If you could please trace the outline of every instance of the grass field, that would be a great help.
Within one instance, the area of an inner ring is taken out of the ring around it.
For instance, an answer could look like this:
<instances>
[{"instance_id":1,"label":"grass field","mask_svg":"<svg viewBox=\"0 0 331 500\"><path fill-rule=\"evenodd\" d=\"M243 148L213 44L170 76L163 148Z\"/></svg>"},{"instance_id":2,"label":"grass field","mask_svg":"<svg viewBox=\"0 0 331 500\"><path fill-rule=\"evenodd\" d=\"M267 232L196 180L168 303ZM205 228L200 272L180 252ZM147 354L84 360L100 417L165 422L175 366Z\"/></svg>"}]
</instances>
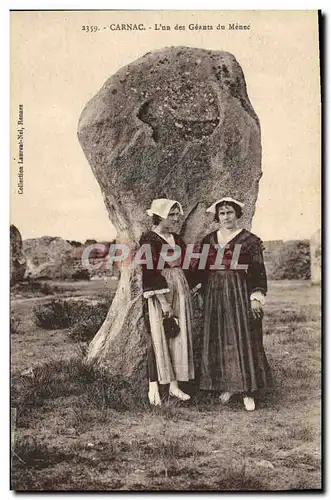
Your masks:
<instances>
[{"instance_id":1,"label":"grass field","mask_svg":"<svg viewBox=\"0 0 331 500\"><path fill-rule=\"evenodd\" d=\"M247 413L237 399L224 408L212 395L199 394L187 403L178 403L171 399L165 401L162 408L150 408L145 395L134 382L111 378L94 367L84 365L77 344L70 339L66 330L45 330L36 326L33 320L33 307L47 298L47 289L37 297L21 290L12 296L11 313L15 320L11 337L12 389L12 489L19 490L269 490L321 489L321 375L320 287L295 281L289 282L271 282L264 322L266 352L273 370L275 387L259 404L255 412ZM96 282L86 283L71 284L57 283L56 295L103 296L112 293L113 283Z\"/></svg>"}]
</instances>

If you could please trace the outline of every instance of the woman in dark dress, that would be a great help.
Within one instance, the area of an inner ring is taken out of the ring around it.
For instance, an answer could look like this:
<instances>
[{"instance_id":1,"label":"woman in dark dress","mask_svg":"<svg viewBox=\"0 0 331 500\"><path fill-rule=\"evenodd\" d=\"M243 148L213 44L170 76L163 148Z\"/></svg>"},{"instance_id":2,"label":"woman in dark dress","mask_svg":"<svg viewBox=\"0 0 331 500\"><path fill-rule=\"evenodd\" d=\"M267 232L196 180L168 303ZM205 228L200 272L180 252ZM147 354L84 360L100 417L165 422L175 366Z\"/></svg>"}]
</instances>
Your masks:
<instances>
[{"instance_id":1,"label":"woman in dark dress","mask_svg":"<svg viewBox=\"0 0 331 500\"><path fill-rule=\"evenodd\" d=\"M202 278L202 291L204 298L204 327L202 351L200 389L221 391L220 400L226 404L234 393L242 394L245 407L249 412L255 409L255 395L257 391L268 387L271 382L271 374L263 346L262 322L263 308L267 291L267 281L263 257L263 245L260 238L248 231L237 226L242 213L243 204L232 198L227 197L217 201L206 211L214 213L220 229L207 235L203 240L201 245L209 245L208 257L204 271L200 271ZM219 250L221 257L221 262L215 259ZM222 269L218 263L222 263Z\"/></svg>"},{"instance_id":2,"label":"woman in dark dress","mask_svg":"<svg viewBox=\"0 0 331 500\"><path fill-rule=\"evenodd\" d=\"M193 273L189 271L182 271L182 265L185 258L186 247L183 241L176 232L180 226L180 216L184 214L181 205L174 200L162 199L155 199L147 213L153 218L153 228L141 236L139 245L146 245L151 251L152 265L142 264L142 279L145 315L147 326L150 333L150 345L148 353L149 400L152 405L160 406L159 384L169 384L169 394L183 401L189 400L190 396L182 391L178 385L178 381L187 382L195 378L193 358L193 344L192 329L193 319L190 288L195 284L192 279ZM164 316L173 316L179 327L179 334L173 338L167 338L163 325ZM178 257L174 260L164 262L163 270L159 266L161 251L165 249L164 245L168 245L168 256L172 251L178 253Z\"/></svg>"}]
</instances>

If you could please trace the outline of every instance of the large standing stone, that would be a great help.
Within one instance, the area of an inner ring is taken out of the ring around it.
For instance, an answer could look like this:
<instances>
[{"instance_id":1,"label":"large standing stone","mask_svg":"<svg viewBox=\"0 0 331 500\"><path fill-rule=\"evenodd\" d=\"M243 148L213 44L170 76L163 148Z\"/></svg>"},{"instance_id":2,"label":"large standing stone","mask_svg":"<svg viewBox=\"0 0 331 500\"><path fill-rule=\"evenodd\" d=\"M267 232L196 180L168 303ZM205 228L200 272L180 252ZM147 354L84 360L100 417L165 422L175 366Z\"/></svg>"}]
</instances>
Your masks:
<instances>
[{"instance_id":1,"label":"large standing stone","mask_svg":"<svg viewBox=\"0 0 331 500\"><path fill-rule=\"evenodd\" d=\"M317 230L312 236L310 240L310 251L311 273L311 282L314 284L319 284L321 281L321 229Z\"/></svg>"},{"instance_id":2,"label":"large standing stone","mask_svg":"<svg viewBox=\"0 0 331 500\"><path fill-rule=\"evenodd\" d=\"M78 127L78 138L99 184L111 220L118 232L118 241L127 241L134 247L140 235L151 223L145 212L154 197L167 197L179 200L184 207L185 217L183 228L184 239L190 243L209 231L213 216L205 213L207 206L218 198L229 195L246 203L242 225L249 230L258 192L258 185L261 174L261 142L259 121L248 98L243 72L235 57L229 53L184 47L171 47L150 53L121 69L106 81L102 88L83 110ZM89 357L107 365L113 372L133 375L141 367L145 347L144 328L141 317L142 303L139 271L127 266L122 271L118 291L104 325L91 343Z\"/></svg>"},{"instance_id":3,"label":"large standing stone","mask_svg":"<svg viewBox=\"0 0 331 500\"><path fill-rule=\"evenodd\" d=\"M20 232L15 225L11 225L10 228L10 284L13 285L20 281L24 278L26 267L26 260L23 252L22 245L22 238Z\"/></svg>"},{"instance_id":4,"label":"large standing stone","mask_svg":"<svg viewBox=\"0 0 331 500\"><path fill-rule=\"evenodd\" d=\"M27 239L23 241L23 249L26 256L27 262L26 277L34 279L39 278L59 279L70 278L74 275L74 259L73 257L74 249L70 243L59 237L42 236L44 237Z\"/></svg>"}]
</instances>

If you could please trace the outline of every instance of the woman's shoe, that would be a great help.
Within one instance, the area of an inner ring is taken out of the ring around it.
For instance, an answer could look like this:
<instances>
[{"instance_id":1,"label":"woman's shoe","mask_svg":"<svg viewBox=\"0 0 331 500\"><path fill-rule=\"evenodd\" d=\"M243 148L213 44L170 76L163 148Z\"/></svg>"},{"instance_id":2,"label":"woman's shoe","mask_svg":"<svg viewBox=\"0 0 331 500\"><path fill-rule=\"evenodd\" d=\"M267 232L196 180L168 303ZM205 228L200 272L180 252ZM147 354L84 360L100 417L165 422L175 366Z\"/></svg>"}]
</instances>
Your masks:
<instances>
[{"instance_id":1,"label":"woman's shoe","mask_svg":"<svg viewBox=\"0 0 331 500\"><path fill-rule=\"evenodd\" d=\"M244 405L247 411L254 411L255 409L255 402L253 398L251 397L245 396L243 399Z\"/></svg>"},{"instance_id":2,"label":"woman's shoe","mask_svg":"<svg viewBox=\"0 0 331 500\"><path fill-rule=\"evenodd\" d=\"M191 397L187 394L182 391L178 388L174 388L176 389L169 390L169 395L172 396L173 396L181 400L182 401L188 401Z\"/></svg>"},{"instance_id":3,"label":"woman's shoe","mask_svg":"<svg viewBox=\"0 0 331 500\"><path fill-rule=\"evenodd\" d=\"M219 397L220 400L222 404L227 404L229 401L232 395L232 393L228 392L222 392L220 396Z\"/></svg>"}]
</instances>

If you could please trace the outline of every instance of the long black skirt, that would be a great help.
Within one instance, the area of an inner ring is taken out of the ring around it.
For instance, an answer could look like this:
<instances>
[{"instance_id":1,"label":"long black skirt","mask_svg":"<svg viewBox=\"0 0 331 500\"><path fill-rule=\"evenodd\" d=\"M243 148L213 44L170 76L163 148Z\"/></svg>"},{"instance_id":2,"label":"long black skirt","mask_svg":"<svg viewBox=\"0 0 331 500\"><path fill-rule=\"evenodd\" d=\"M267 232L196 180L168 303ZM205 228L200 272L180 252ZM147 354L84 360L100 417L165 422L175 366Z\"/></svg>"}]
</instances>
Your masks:
<instances>
[{"instance_id":1,"label":"long black skirt","mask_svg":"<svg viewBox=\"0 0 331 500\"><path fill-rule=\"evenodd\" d=\"M204 327L202 349L200 389L227 391L234 393L249 393L269 387L272 382L270 368L263 347L262 321L253 319L250 306L250 301L245 272L231 270L218 270L210 273L206 286L204 312Z\"/></svg>"}]
</instances>

